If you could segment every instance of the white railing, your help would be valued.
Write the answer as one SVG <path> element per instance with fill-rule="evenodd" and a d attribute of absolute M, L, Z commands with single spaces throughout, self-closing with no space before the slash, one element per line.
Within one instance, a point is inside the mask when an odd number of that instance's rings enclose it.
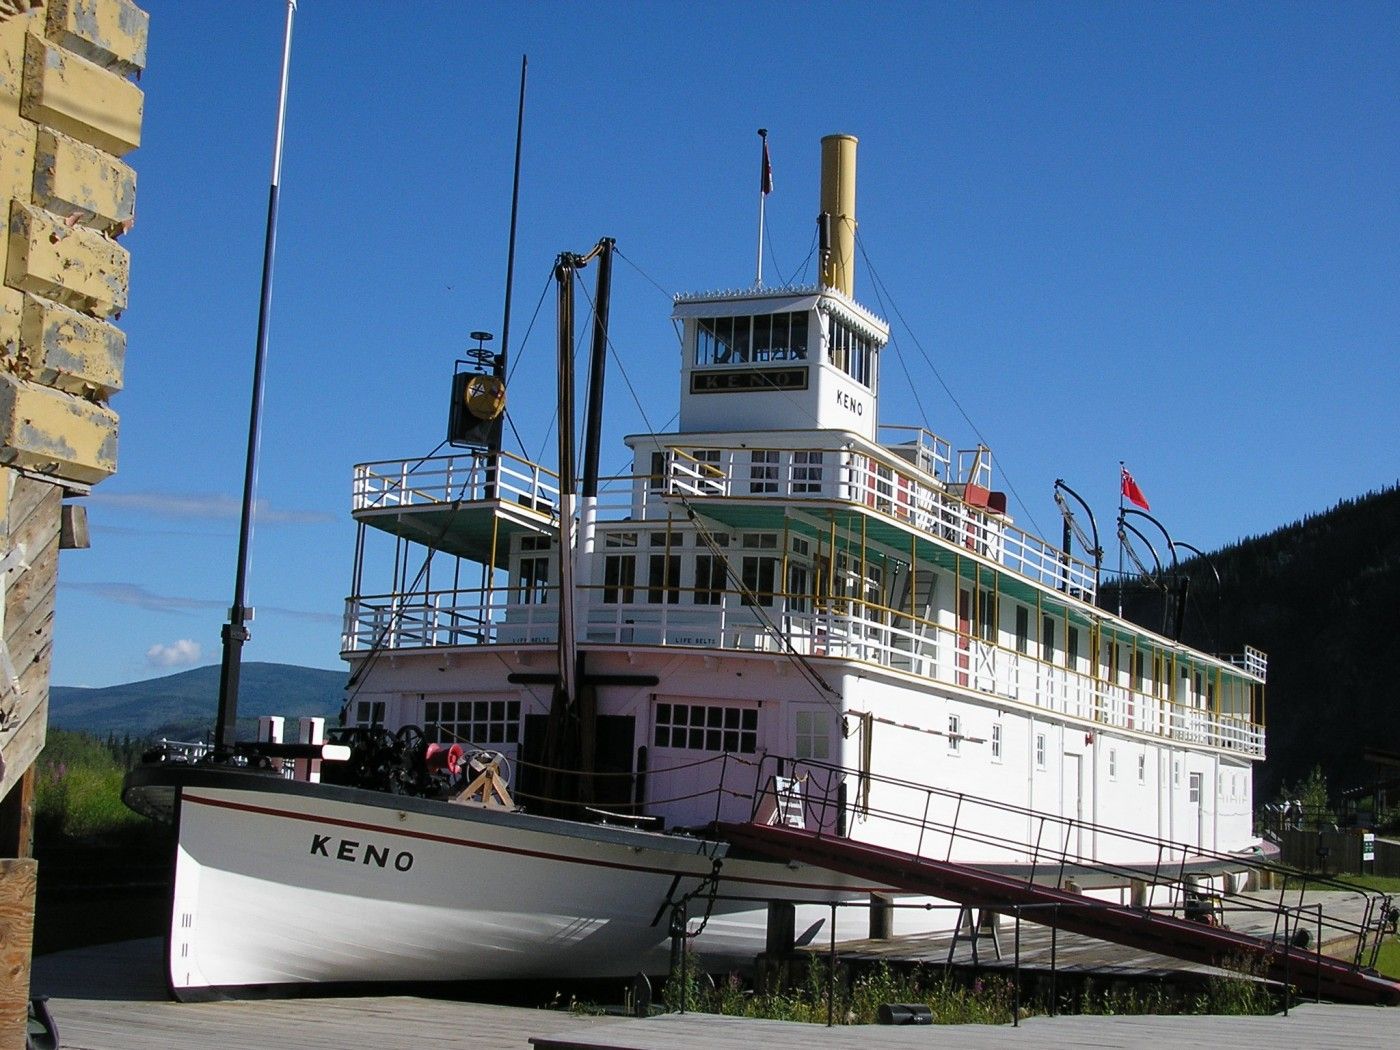
<path fill-rule="evenodd" d="M 1234 654 L 1221 658 L 1228 661 L 1232 665 L 1242 669 L 1248 674 L 1262 682 L 1267 681 L 1267 669 L 1268 659 L 1266 653 L 1246 644 L 1244 654 Z"/>
<path fill-rule="evenodd" d="M 784 612 L 789 596 L 776 594 L 762 612 L 729 593 L 719 605 L 632 602 L 602 603 L 602 588 L 582 588 L 580 592 L 581 639 L 589 643 L 775 652 L 856 660 L 963 689 L 991 695 L 1104 726 L 1261 755 L 1265 754 L 1263 728 L 1245 718 L 1177 702 L 1053 664 L 949 627 L 853 599 L 839 599 L 813 612 Z M 512 602 L 508 590 L 462 589 L 414 595 L 362 596 L 347 603 L 343 649 L 348 652 L 454 646 L 552 644 L 557 640 L 557 589 L 537 603 Z"/>
<path fill-rule="evenodd" d="M 557 475 L 538 465 L 506 452 L 492 453 L 482 450 L 439 457 L 358 464 L 354 469 L 352 507 L 354 511 L 388 508 L 422 507 L 456 502 L 495 499 L 517 504 L 548 513 L 555 512 L 559 504 Z"/>
<path fill-rule="evenodd" d="M 743 448 L 703 449 L 718 461 L 697 458 L 695 445 L 667 447 L 667 494 L 693 499 L 771 500 L 800 506 L 803 501 L 838 502 L 863 507 L 903 522 L 919 532 L 959 546 L 1036 581 L 1092 602 L 1096 591 L 1094 568 L 1038 537 L 1011 524 L 1004 516 L 975 507 L 913 470 L 900 457 L 838 447 L 822 449 Z"/>
<path fill-rule="evenodd" d="M 952 468 L 952 451 L 950 442 L 922 427 L 902 425 L 881 425 L 877 431 L 882 444 L 913 450 L 914 463 L 927 473 L 943 481 L 951 480 Z"/>

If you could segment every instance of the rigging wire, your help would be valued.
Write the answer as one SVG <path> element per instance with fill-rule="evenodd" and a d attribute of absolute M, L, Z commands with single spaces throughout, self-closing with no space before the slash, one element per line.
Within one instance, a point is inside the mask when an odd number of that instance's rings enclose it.
<path fill-rule="evenodd" d="M 1129 559 L 1138 570 L 1139 575 L 1149 583 L 1155 589 L 1165 591 L 1165 587 L 1157 577 L 1147 567 L 1127 536 L 1126 530 L 1120 527 L 1118 531 L 1118 539 Z M 1124 581 L 1120 580 L 1120 587 Z M 1125 579 L 1128 574 L 1124 574 Z"/>
<path fill-rule="evenodd" d="M 545 284 L 525 332 L 519 344 L 519 350 L 506 378 L 506 385 L 508 390 L 524 356 L 524 352 L 548 292 L 554 272 L 550 269 Z M 528 457 L 528 451 L 510 413 L 507 408 L 506 421 L 510 428 L 522 457 Z"/>
<path fill-rule="evenodd" d="M 1096 547 L 1075 516 L 1073 509 L 1067 503 L 1060 491 L 1056 487 L 1054 498 L 1062 516 L 1080 543 L 1083 550 L 1091 557 L 1095 556 Z"/>
<path fill-rule="evenodd" d="M 799 275 L 806 273 L 807 266 L 814 256 L 817 248 L 817 235 L 814 229 L 811 243 L 808 252 L 794 271 L 791 278 L 785 279 L 783 287 L 793 287 Z M 774 259 L 774 269 L 778 271 L 781 278 L 781 270 Z"/>
<path fill-rule="evenodd" d="M 876 292 L 882 303 L 888 298 L 891 311 L 904 326 L 924 361 L 956 409 L 984 446 L 990 448 L 990 443 L 964 408 L 934 364 L 931 357 L 923 346 L 914 330 L 902 313 L 885 283 L 878 273 L 865 248 L 862 238 L 857 231 L 856 244 L 867 267 L 871 273 Z M 1003 466 L 1001 471 L 1007 486 L 1038 534 L 1045 534 L 1027 503 L 1020 495 Z"/>

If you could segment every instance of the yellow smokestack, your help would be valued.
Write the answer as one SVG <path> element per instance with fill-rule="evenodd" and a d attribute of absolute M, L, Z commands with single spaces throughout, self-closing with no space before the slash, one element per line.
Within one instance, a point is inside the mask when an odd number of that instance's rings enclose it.
<path fill-rule="evenodd" d="M 821 211 L 830 216 L 831 239 L 830 252 L 823 264 L 822 281 L 824 285 L 838 290 L 853 297 L 855 234 L 856 227 L 855 206 L 856 136 L 836 134 L 822 137 Z"/>

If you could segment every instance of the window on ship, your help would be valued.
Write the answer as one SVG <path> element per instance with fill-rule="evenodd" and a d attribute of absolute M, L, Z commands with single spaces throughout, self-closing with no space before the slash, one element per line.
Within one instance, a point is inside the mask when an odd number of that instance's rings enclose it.
<path fill-rule="evenodd" d="M 607 553 L 604 559 L 604 579 L 603 602 L 607 604 L 628 604 L 633 602 L 636 577 L 636 558 L 634 554 Z M 613 533 L 605 537 L 604 548 L 635 548 L 637 544 L 637 533 Z"/>
<path fill-rule="evenodd" d="M 383 724 L 385 715 L 385 703 L 381 701 L 362 701 L 356 701 L 354 724 L 359 727 L 368 727 L 379 726 Z"/>
<path fill-rule="evenodd" d="M 805 311 L 737 317 L 702 318 L 697 321 L 694 363 L 698 366 L 785 362 L 806 360 L 808 351 L 808 315 Z"/>
<path fill-rule="evenodd" d="M 521 604 L 540 604 L 547 600 L 551 541 L 549 537 L 526 536 L 521 538 L 520 547 L 522 553 L 516 591 L 516 601 Z"/>
<path fill-rule="evenodd" d="M 721 605 L 723 598 L 723 593 L 726 588 L 726 572 L 724 559 L 710 554 L 697 554 L 696 558 L 694 603 L 700 605 Z"/>
<path fill-rule="evenodd" d="M 829 330 L 827 357 L 830 362 L 863 386 L 872 388 L 873 362 L 875 348 L 872 340 L 856 331 L 844 322 L 833 316 L 828 318 Z"/>
<path fill-rule="evenodd" d="M 677 604 L 680 599 L 680 575 L 681 557 L 679 553 L 670 553 L 674 548 L 680 546 L 667 533 L 652 533 L 651 542 L 653 547 L 662 546 L 668 548 L 666 553 L 652 553 L 649 558 L 648 589 L 648 603 L 653 604 Z"/>
<path fill-rule="evenodd" d="M 480 746 L 514 744 L 518 743 L 521 711 L 521 701 L 494 698 L 486 699 L 428 701 L 424 703 L 423 722 L 429 739 L 439 743 L 460 743 Z"/>

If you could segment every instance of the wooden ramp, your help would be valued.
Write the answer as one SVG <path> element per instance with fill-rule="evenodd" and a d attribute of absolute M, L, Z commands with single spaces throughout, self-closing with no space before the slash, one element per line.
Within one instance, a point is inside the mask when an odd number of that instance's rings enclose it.
<path fill-rule="evenodd" d="M 748 823 L 719 825 L 719 833 L 730 843 L 779 860 L 796 860 L 911 892 L 1009 912 L 1016 910 L 1028 921 L 1215 967 L 1241 961 L 1257 965 L 1259 974 L 1286 983 L 1306 982 L 1324 997 L 1342 1003 L 1400 1005 L 1400 983 L 1369 973 L 1352 964 L 1314 952 L 1305 952 L 1240 932 L 1138 908 L 1111 903 L 961 864 L 924 858 L 886 848 L 784 826 Z"/>

